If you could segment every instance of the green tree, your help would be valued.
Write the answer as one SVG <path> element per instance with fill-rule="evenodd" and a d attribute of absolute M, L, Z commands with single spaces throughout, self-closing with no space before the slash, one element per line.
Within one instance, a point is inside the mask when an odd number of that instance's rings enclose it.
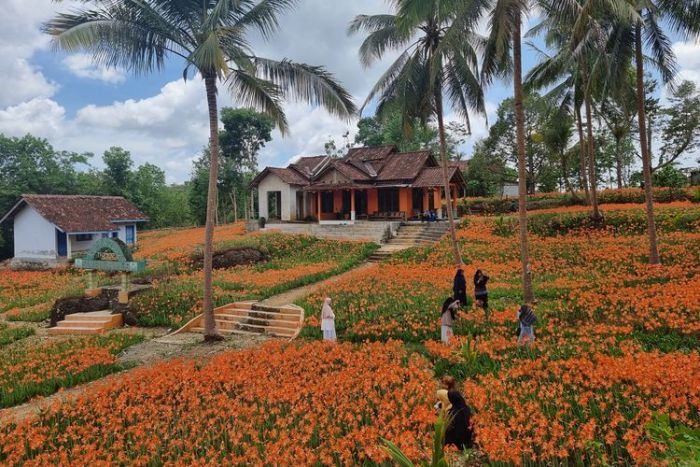
<path fill-rule="evenodd" d="M 673 165 L 682 155 L 694 152 L 700 145 L 700 93 L 694 83 L 686 80 L 673 90 L 669 98 L 669 105 L 663 109 L 664 121 L 662 125 L 662 144 L 660 151 L 658 163 L 652 168 L 653 172 Z"/>
<path fill-rule="evenodd" d="M 120 147 L 112 147 L 104 152 L 103 159 L 105 166 L 103 173 L 104 177 L 104 189 L 111 195 L 128 197 L 131 183 L 131 170 L 133 166 L 133 161 L 129 152 Z"/>
<path fill-rule="evenodd" d="M 461 12 L 455 3 L 435 0 L 397 0 L 392 3 L 395 14 L 359 15 L 350 24 L 349 33 L 357 33 L 363 31 L 368 33 L 359 51 L 362 64 L 366 67 L 383 58 L 389 50 L 399 51 L 400 55 L 388 68 L 371 91 L 365 103 L 378 99 L 377 113 L 381 116 L 386 110 L 400 109 L 403 127 L 408 133 L 416 118 L 423 123 L 434 117 L 437 121 L 441 161 L 455 265 L 460 266 L 462 261 L 457 240 L 448 176 L 448 149 L 444 119 L 444 97 L 469 128 L 469 110 L 485 113 L 483 92 L 478 76 L 477 49 L 481 43 L 473 28 L 453 26 Z"/>
<path fill-rule="evenodd" d="M 108 2 L 98 2 L 84 8 L 61 13 L 45 24 L 44 30 L 53 37 L 54 46 L 68 52 L 85 51 L 92 54 L 95 62 L 102 65 L 119 66 L 138 74 L 145 74 L 164 67 L 167 59 L 174 56 L 184 60 L 183 79 L 194 69 L 204 80 L 209 116 L 211 158 L 208 189 L 204 252 L 203 310 L 205 326 L 204 337 L 206 341 L 223 339 L 216 329 L 213 310 L 212 265 L 214 226 L 217 192 L 219 148 L 217 90 L 219 82 L 226 83 L 230 91 L 243 107 L 259 109 L 270 116 L 284 134 L 289 128 L 282 106 L 283 99 L 290 94 L 308 102 L 324 106 L 334 115 L 346 117 L 355 112 L 351 97 L 324 68 L 284 60 L 280 61 L 256 56 L 250 48 L 249 34 L 257 34 L 269 39 L 278 28 L 278 16 L 297 4 L 294 0 L 146 0 L 139 1 L 115 0 Z"/>

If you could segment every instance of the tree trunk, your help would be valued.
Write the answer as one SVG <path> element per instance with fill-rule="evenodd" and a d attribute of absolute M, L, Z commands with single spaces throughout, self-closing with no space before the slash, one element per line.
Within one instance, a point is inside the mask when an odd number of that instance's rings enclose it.
<path fill-rule="evenodd" d="M 592 108 L 590 88 L 590 84 L 586 67 L 588 65 L 584 62 L 582 69 L 582 74 L 584 89 L 584 101 L 587 123 L 586 127 L 587 135 L 588 174 L 590 186 L 590 197 L 592 209 L 592 218 L 597 221 L 602 218 L 599 209 L 597 197 L 597 179 L 595 159 L 595 153 L 596 149 L 595 140 L 593 134 L 593 127 Z"/>
<path fill-rule="evenodd" d="M 448 219 L 449 225 L 455 265 L 458 268 L 462 266 L 462 260 L 456 233 L 454 214 L 452 204 L 452 196 L 449 181 L 449 162 L 447 152 L 447 148 L 445 130 L 443 118 L 443 110 L 441 89 L 438 87 L 435 93 L 436 106 L 436 110 L 440 143 L 440 149 L 442 166 L 443 178 L 447 208 Z"/>
<path fill-rule="evenodd" d="M 583 126 L 582 121 L 581 110 L 579 106 L 576 106 L 576 123 L 579 136 L 580 156 L 580 175 L 582 187 L 585 192 L 586 205 L 591 205 L 591 200 L 590 193 L 588 184 L 587 169 L 586 143 L 583 131 Z"/>
<path fill-rule="evenodd" d="M 238 223 L 238 214 L 237 199 L 236 194 L 237 190 L 234 186 L 231 196 L 233 210 L 234 218 L 234 223 Z"/>
<path fill-rule="evenodd" d="M 210 169 L 207 202 L 207 208 L 205 228 L 205 237 L 203 257 L 203 273 L 204 277 L 203 296 L 204 341 L 216 341 L 224 339 L 216 330 L 216 324 L 214 319 L 213 290 L 212 284 L 214 224 L 217 213 L 217 191 L 219 146 L 216 74 L 204 75 L 209 113 L 210 135 Z"/>
<path fill-rule="evenodd" d="M 592 216 L 594 220 L 600 220 L 602 216 L 599 210 L 597 195 L 597 179 L 595 159 L 595 142 L 593 134 L 593 125 L 591 105 L 591 99 L 590 92 L 586 90 L 585 97 L 585 103 L 587 123 L 587 132 L 588 140 L 587 144 L 588 154 L 588 161 L 590 189 L 592 212 Z"/>
<path fill-rule="evenodd" d="M 635 28 L 636 66 L 637 95 L 638 115 L 640 146 L 642 154 L 643 173 L 649 241 L 649 264 L 659 264 L 660 260 L 658 250 L 655 221 L 653 199 L 651 169 L 651 157 L 647 140 L 645 106 L 644 73 L 642 43 L 641 24 L 638 22 Z"/>
<path fill-rule="evenodd" d="M 623 177 L 623 166 L 622 157 L 620 153 L 621 139 L 617 136 L 615 136 L 616 146 L 616 168 L 617 188 L 621 190 L 624 186 Z"/>
<path fill-rule="evenodd" d="M 571 194 L 574 199 L 579 200 L 578 196 L 575 192 L 571 183 L 568 176 L 568 158 L 565 151 L 561 149 L 560 154 L 560 158 L 561 162 L 564 185 L 567 191 Z"/>
<path fill-rule="evenodd" d="M 515 21 L 515 28 L 513 32 L 514 90 L 516 129 L 516 140 L 518 160 L 519 194 L 519 226 L 522 272 L 522 279 L 523 299 L 525 303 L 531 303 L 534 298 L 532 287 L 529 260 L 528 227 L 527 220 L 527 179 L 525 153 L 525 118 L 523 105 L 522 72 L 521 29 L 521 12 L 517 11 Z"/>

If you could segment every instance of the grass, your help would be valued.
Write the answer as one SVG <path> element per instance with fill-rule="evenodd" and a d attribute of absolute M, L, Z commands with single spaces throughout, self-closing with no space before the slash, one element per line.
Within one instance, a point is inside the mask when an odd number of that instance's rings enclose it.
<path fill-rule="evenodd" d="M 40 303 L 26 308 L 20 308 L 9 311 L 5 316 L 7 321 L 20 322 L 32 322 L 36 323 L 45 321 L 50 319 L 51 303 Z"/>
<path fill-rule="evenodd" d="M 34 334 L 35 332 L 33 328 L 27 326 L 15 327 L 10 327 L 4 323 L 0 323 L 0 348 L 4 347 L 17 341 L 21 340 Z"/>

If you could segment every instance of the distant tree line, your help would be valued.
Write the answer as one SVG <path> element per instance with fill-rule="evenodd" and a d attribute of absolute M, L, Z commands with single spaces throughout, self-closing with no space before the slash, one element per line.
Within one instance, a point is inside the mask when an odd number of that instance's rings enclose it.
<path fill-rule="evenodd" d="M 207 187 L 209 171 L 209 152 L 207 147 L 193 165 L 191 180 L 181 184 L 167 184 L 164 171 L 152 163 L 135 166 L 130 152 L 120 147 L 111 147 L 102 154 L 103 169 L 94 168 L 90 162 L 95 156 L 91 153 L 80 153 L 57 150 L 47 140 L 28 135 L 22 138 L 0 135 L 0 215 L 4 215 L 24 193 L 43 194 L 77 194 L 123 196 L 140 208 L 150 219 L 145 228 L 157 228 L 202 225 L 206 217 Z M 221 146 L 217 215 L 219 224 L 252 215 L 250 183 L 257 172 L 257 153 L 270 140 L 273 123 L 268 117 L 247 109 L 222 109 L 223 128 L 220 132 Z M 12 256 L 12 223 L 6 223 L 0 227 L 0 259 Z"/>

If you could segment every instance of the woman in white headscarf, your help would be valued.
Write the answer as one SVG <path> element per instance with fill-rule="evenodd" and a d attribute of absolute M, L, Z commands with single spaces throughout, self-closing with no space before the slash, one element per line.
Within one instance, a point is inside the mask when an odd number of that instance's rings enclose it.
<path fill-rule="evenodd" d="M 321 313 L 321 329 L 323 336 L 324 340 L 332 341 L 336 341 L 335 319 L 335 315 L 331 307 L 331 298 L 325 298 Z"/>

